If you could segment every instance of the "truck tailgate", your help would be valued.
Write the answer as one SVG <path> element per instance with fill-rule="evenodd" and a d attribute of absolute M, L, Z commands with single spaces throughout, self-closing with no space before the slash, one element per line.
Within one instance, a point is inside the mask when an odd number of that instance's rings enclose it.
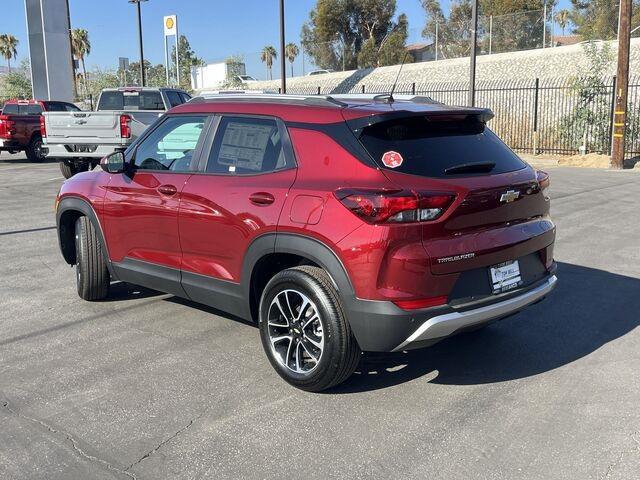
<path fill-rule="evenodd" d="M 44 112 L 47 140 L 48 142 L 60 140 L 71 141 L 75 142 L 90 139 L 93 144 L 101 141 L 112 142 L 120 140 L 120 134 L 119 115 L 115 112 Z"/>

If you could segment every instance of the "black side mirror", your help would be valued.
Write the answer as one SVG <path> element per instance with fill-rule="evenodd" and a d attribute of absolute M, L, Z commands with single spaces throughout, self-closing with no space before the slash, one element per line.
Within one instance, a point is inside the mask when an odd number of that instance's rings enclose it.
<path fill-rule="evenodd" d="M 100 163 L 101 167 L 105 172 L 115 174 L 124 172 L 125 168 L 125 163 L 124 152 L 118 151 L 110 154 L 101 159 Z"/>

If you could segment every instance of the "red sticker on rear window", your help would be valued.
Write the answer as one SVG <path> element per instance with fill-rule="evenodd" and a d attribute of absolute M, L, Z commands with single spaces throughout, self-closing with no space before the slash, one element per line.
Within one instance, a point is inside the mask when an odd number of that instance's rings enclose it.
<path fill-rule="evenodd" d="M 382 159 L 383 164 L 387 167 L 392 168 L 396 168 L 402 165 L 403 161 L 403 157 L 400 153 L 393 151 L 388 151 L 383 154 Z"/>

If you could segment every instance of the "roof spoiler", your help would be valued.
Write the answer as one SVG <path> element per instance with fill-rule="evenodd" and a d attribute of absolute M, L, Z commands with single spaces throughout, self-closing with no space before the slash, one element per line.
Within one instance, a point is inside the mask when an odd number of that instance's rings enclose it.
<path fill-rule="evenodd" d="M 354 133 L 359 134 L 362 129 L 373 124 L 391 120 L 412 117 L 427 117 L 460 116 L 473 117 L 485 124 L 493 118 L 494 114 L 490 108 L 462 107 L 448 106 L 428 111 L 416 111 L 400 110 L 381 113 L 349 120 L 347 122 Z"/>

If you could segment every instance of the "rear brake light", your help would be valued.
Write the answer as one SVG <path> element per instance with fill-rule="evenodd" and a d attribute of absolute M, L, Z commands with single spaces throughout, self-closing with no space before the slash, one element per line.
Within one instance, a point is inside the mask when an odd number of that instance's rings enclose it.
<path fill-rule="evenodd" d="M 550 178 L 548 173 L 540 170 L 539 169 L 536 173 L 537 181 L 539 185 L 541 190 L 544 190 L 550 186 Z"/>
<path fill-rule="evenodd" d="M 381 191 L 346 189 L 340 189 L 334 193 L 340 202 L 353 213 L 368 223 L 374 224 L 383 223 L 402 223 L 432 221 L 440 217 L 453 202 L 455 195 L 451 193 L 431 192 L 418 192 L 403 190 L 391 190 Z"/>
<path fill-rule="evenodd" d="M 15 125 L 13 121 L 9 120 L 8 116 L 4 115 L 0 115 L 0 138 L 10 138 L 15 132 Z"/>
<path fill-rule="evenodd" d="M 40 127 L 41 137 L 44 138 L 46 137 L 46 132 L 45 117 L 41 115 L 40 118 Z"/>
<path fill-rule="evenodd" d="M 130 138 L 131 136 L 131 129 L 129 124 L 132 118 L 128 115 L 124 114 L 120 116 L 119 122 L 120 124 L 120 134 L 121 138 Z"/>
<path fill-rule="evenodd" d="M 426 308 L 443 305 L 447 304 L 447 296 L 438 296 L 429 298 L 416 300 L 396 301 L 393 302 L 399 307 L 405 310 L 414 310 Z"/>

